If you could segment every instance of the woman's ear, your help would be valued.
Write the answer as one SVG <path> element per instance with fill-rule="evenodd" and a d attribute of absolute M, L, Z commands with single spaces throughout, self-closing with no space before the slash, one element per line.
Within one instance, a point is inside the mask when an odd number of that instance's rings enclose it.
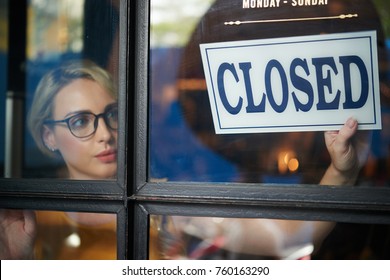
<path fill-rule="evenodd" d="M 47 126 L 45 124 L 43 127 L 42 136 L 43 142 L 47 149 L 48 149 L 53 152 L 57 150 L 57 147 L 55 139 L 53 130 Z"/>

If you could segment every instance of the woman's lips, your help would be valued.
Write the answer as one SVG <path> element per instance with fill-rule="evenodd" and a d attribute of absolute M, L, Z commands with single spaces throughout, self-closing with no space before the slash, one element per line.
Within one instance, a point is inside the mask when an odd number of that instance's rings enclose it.
<path fill-rule="evenodd" d="M 100 160 L 101 162 L 106 163 L 116 162 L 116 156 L 117 154 L 115 150 L 107 150 L 102 152 L 97 155 L 96 154 L 96 158 Z"/>

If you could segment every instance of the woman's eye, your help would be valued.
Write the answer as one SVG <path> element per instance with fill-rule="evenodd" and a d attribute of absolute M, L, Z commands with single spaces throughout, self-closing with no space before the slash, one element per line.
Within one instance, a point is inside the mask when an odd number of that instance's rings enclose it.
<path fill-rule="evenodd" d="M 71 118 L 70 120 L 70 124 L 73 129 L 81 129 L 86 127 L 90 125 L 92 119 L 90 115 L 88 114 L 80 114 L 82 115 L 77 115 Z"/>
<path fill-rule="evenodd" d="M 115 120 L 116 122 L 118 114 L 118 110 L 116 109 L 111 110 L 109 113 L 108 111 L 107 117 L 112 120 Z"/>

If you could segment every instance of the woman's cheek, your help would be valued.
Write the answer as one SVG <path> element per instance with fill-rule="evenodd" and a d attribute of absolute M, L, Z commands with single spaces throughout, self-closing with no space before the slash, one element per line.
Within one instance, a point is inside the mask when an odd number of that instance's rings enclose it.
<path fill-rule="evenodd" d="M 85 145 L 85 143 L 82 143 L 75 138 L 74 136 L 72 140 L 72 138 L 65 136 L 60 140 L 60 147 L 58 147 L 63 156 L 66 162 L 67 159 L 73 161 L 82 160 L 84 157 L 85 151 L 87 151 L 89 145 Z"/>

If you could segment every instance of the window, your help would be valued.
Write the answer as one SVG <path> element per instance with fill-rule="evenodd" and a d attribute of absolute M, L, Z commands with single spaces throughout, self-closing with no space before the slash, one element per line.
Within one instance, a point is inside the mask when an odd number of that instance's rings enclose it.
<path fill-rule="evenodd" d="M 104 236 L 115 234 L 113 254 L 119 259 L 202 258 L 310 258 L 324 259 L 389 258 L 390 222 L 390 202 L 388 184 L 388 73 L 389 3 L 379 0 L 277 1 L 207 0 L 168 1 L 162 0 L 137 1 L 115 0 L 54 1 L 36 0 L 14 1 L 0 0 L 0 56 L 1 90 L 0 112 L 12 112 L 11 117 L 0 115 L 0 164 L 2 168 L 0 183 L 0 214 L 17 209 L 34 210 L 40 222 L 40 250 L 34 257 L 59 258 L 99 258 L 98 254 L 86 255 L 85 238 L 92 240 L 97 226 Z M 200 43 L 252 40 L 368 30 L 378 30 L 382 130 L 368 132 L 372 135 L 369 156 L 354 185 L 331 186 L 318 184 L 330 162 L 322 132 L 293 132 L 221 135 L 215 133 L 199 47 Z M 61 158 L 47 157 L 40 153 L 27 128 L 28 115 L 38 81 L 47 72 L 63 62 L 89 59 L 111 73 L 118 92 L 117 168 L 115 177 L 101 179 L 69 178 L 71 173 Z M 284 19 L 291 16 L 306 18 L 314 16 L 356 14 L 358 17 L 287 23 L 271 22 L 234 27 L 223 23 L 237 20 Z M 75 219 L 78 226 L 91 226 L 91 216 L 100 221 L 108 217 L 115 217 L 110 229 L 94 223 L 91 232 L 83 229 L 61 231 L 62 219 Z M 109 122 L 111 105 L 100 110 L 81 111 L 100 124 Z M 73 115 L 49 119 L 53 129 L 75 130 L 68 123 Z M 321 245 L 314 252 L 313 229 L 315 224 L 326 224 L 329 231 L 317 240 Z M 41 242 L 60 237 L 65 245 L 60 248 Z M 249 243 L 252 231 L 261 233 L 263 243 Z M 259 247 L 278 234 L 282 237 L 271 241 L 281 247 Z M 88 132 L 101 129 L 93 125 Z"/>
<path fill-rule="evenodd" d="M 126 64 L 119 64 L 126 52 L 128 7 L 126 1 L 78 1 L 66 0 L 52 1 L 33 0 L 29 1 L 1 1 L 2 46 L 1 51 L 3 74 L 1 80 L 2 97 L 8 96 L 0 103 L 6 114 L 1 118 L 3 125 L 1 155 L 1 209 L 2 217 L 25 215 L 26 221 L 31 221 L 31 214 L 35 212 L 37 237 L 34 248 L 35 257 L 46 259 L 117 259 L 125 259 L 127 250 L 125 244 L 127 216 L 124 200 L 126 175 L 125 169 L 126 101 L 126 84 L 120 81 L 126 81 Z M 86 144 L 90 148 L 77 150 Z M 82 153 L 89 150 L 90 154 Z"/>
<path fill-rule="evenodd" d="M 370 156 L 358 179 L 357 186 L 328 187 L 317 185 L 330 163 L 322 132 L 259 133 L 255 134 L 221 134 L 215 133 L 209 99 L 199 44 L 361 31 L 377 29 L 382 92 L 386 87 L 386 28 L 385 4 L 378 1 L 286 1 L 280 5 L 269 1 L 185 1 L 164 1 L 152 0 L 139 11 L 138 21 L 144 22 L 149 19 L 150 25 L 141 35 L 144 44 L 139 44 L 136 56 L 148 58 L 145 49 L 149 48 L 148 65 L 142 60 L 138 83 L 141 92 L 148 92 L 149 96 L 142 96 L 138 102 L 143 114 L 136 123 L 142 140 L 148 139 L 147 143 L 139 141 L 136 150 L 141 153 L 136 164 L 138 183 L 134 200 L 140 204 L 138 218 L 144 227 L 148 226 L 144 219 L 150 217 L 150 258 L 213 258 L 266 257 L 289 258 L 290 250 L 274 252 L 259 248 L 253 253 L 254 247 L 270 240 L 257 234 L 258 241 L 251 241 L 250 230 L 263 233 L 269 231 L 269 236 L 278 236 L 277 224 L 314 224 L 320 221 L 337 222 L 336 227 L 324 242 L 321 251 L 309 251 L 313 258 L 348 258 L 365 257 L 362 252 L 370 251 L 373 258 L 387 258 L 386 254 L 379 253 L 373 244 L 379 238 L 386 244 L 388 237 L 368 237 L 367 232 L 388 232 L 386 212 L 388 202 L 383 200 L 387 193 L 386 180 L 379 179 L 387 176 L 379 163 L 382 156 L 375 147 L 385 147 L 387 97 L 381 97 L 383 127 L 381 131 L 373 131 Z M 355 228 L 360 228 L 365 233 L 358 237 L 370 244 L 364 251 L 361 241 L 355 248 L 335 248 L 336 241 Z M 358 14 L 358 19 L 323 19 L 335 14 Z M 285 235 L 275 248 L 283 248 L 294 237 Z M 322 17 L 318 20 L 290 22 L 292 16 L 296 19 Z M 264 83 L 260 76 L 252 77 L 252 82 Z M 301 248 L 307 255 L 306 241 L 301 240 Z M 146 250 L 147 244 L 136 239 L 138 245 Z M 241 240 L 252 242 L 248 251 Z M 294 233 L 293 226 L 283 232 Z M 234 58 L 225 57 L 228 64 Z M 236 99 L 229 104 L 234 107 Z M 233 83 L 243 77 L 239 75 Z M 299 238 L 305 238 L 302 231 Z"/>

